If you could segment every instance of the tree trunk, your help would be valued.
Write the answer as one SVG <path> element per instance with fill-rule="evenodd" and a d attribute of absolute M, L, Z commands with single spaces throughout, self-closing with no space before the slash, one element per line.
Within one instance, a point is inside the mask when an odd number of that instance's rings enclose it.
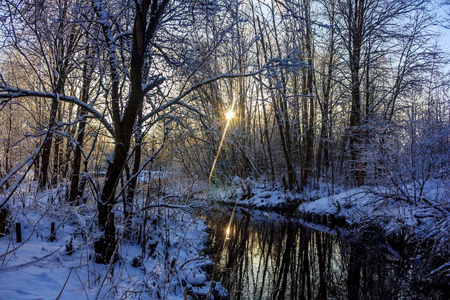
<path fill-rule="evenodd" d="M 286 165 L 287 172 L 287 176 L 286 189 L 292 190 L 297 186 L 297 182 L 295 170 L 292 163 L 291 156 L 291 141 L 289 133 L 290 129 L 289 122 L 289 116 L 288 116 L 286 99 L 284 99 L 283 95 L 275 95 L 274 89 L 276 85 L 270 79 L 270 85 L 271 87 L 270 92 L 275 112 L 275 117 L 279 130 L 283 153 L 284 158 Z M 258 19 L 259 30 L 261 33 L 261 44 L 263 52 L 267 61 L 269 60 L 267 51 L 266 47 L 264 43 L 261 24 Z M 285 82 L 285 78 L 281 78 L 281 82 Z M 284 89 L 286 88 L 284 83 Z M 287 93 L 284 91 L 284 95 Z"/>
<path fill-rule="evenodd" d="M 360 68 L 362 40 L 362 36 L 364 27 L 364 0 L 357 0 L 355 4 L 354 10 L 350 16 L 352 19 L 351 23 L 355 26 L 350 29 L 350 39 L 352 43 L 352 47 L 349 52 L 350 56 L 351 86 L 351 103 L 350 126 L 350 136 L 349 140 L 350 144 L 350 156 L 352 167 L 352 175 L 358 187 L 364 185 L 365 175 L 365 169 L 362 160 L 362 135 L 361 130 L 362 110 L 361 112 L 360 77 L 359 72 Z"/>
<path fill-rule="evenodd" d="M 142 109 L 140 109 L 138 119 L 137 129 L 135 133 L 134 159 L 133 167 L 126 191 L 126 195 L 123 199 L 123 205 L 125 223 L 124 227 L 125 237 L 131 237 L 132 216 L 133 200 L 135 195 L 137 184 L 138 174 L 140 169 L 140 165 L 142 153 L 142 146 L 143 138 L 142 133 L 140 127 L 141 127 Z"/>
<path fill-rule="evenodd" d="M 271 179 L 274 184 L 275 180 L 275 170 L 272 152 L 270 141 L 269 133 L 268 118 L 264 101 L 262 101 L 261 104 L 263 113 L 264 125 L 264 135 L 266 142 L 267 149 L 269 161 L 269 167 L 270 171 Z M 264 43 L 263 37 L 260 43 L 256 43 L 256 57 L 258 66 L 261 66 L 261 55 L 260 50 L 261 52 L 260 44 Z M 253 27 L 256 37 L 259 33 L 262 36 L 261 26 L 258 17 L 257 21 L 259 25 L 259 32 L 256 25 L 256 20 Z M 259 91 L 261 99 L 262 99 L 264 95 L 263 87 L 260 83 L 259 87 Z M 254 8 L 252 5 L 252 12 L 254 21 L 256 19 L 254 13 Z M 262 75 L 258 73 L 258 78 L 262 83 Z M 262 45 L 263 50 L 264 52 L 264 45 Z"/>
<path fill-rule="evenodd" d="M 322 174 L 322 168 L 328 169 L 329 163 L 329 121 L 331 118 L 330 111 L 331 103 L 331 98 L 332 80 L 334 65 L 334 55 L 335 29 L 333 25 L 330 34 L 330 41 L 328 57 L 328 63 L 326 67 L 327 68 L 326 79 L 323 83 L 322 87 L 323 91 L 323 100 L 321 108 L 322 109 L 321 113 L 322 115 L 321 126 L 318 150 L 317 155 L 316 167 L 319 179 Z M 330 23 L 333 24 L 335 23 L 335 15 L 334 4 L 331 8 Z"/>
<path fill-rule="evenodd" d="M 62 163 L 63 163 L 62 158 L 62 154 L 63 150 L 61 148 L 63 142 L 62 138 L 58 135 L 56 135 L 54 139 L 53 156 L 53 171 L 51 175 L 51 185 L 53 186 L 57 186 L 59 178 L 60 178 Z M 57 112 L 57 118 L 58 122 L 61 121 L 61 106 L 59 106 Z"/>
<path fill-rule="evenodd" d="M 82 203 L 76 199 L 81 197 L 83 192 L 79 187 L 80 175 L 81 166 L 82 148 L 84 141 L 86 122 L 85 120 L 81 120 L 79 124 L 74 154 L 74 157 L 72 165 L 72 170 L 70 190 L 69 199 L 69 203 L 73 203 L 78 205 Z M 79 111 L 78 116 L 82 116 L 84 112 L 81 108 Z"/>
<path fill-rule="evenodd" d="M 139 7 L 136 7 L 136 12 L 133 29 L 132 40 L 132 48 L 130 70 L 130 95 L 122 116 L 120 115 L 119 96 L 119 79 L 116 67 L 115 57 L 115 53 L 110 53 L 109 57 L 112 68 L 111 74 L 112 84 L 111 90 L 112 100 L 112 116 L 115 127 L 115 144 L 111 159 L 109 161 L 105 180 L 98 204 L 98 221 L 99 229 L 104 232 L 104 236 L 99 239 L 94 245 L 96 254 L 97 262 L 108 263 L 117 259 L 117 257 L 111 254 L 116 253 L 110 249 L 117 249 L 117 242 L 115 236 L 114 215 L 111 211 L 116 200 L 115 195 L 116 187 L 128 158 L 131 140 L 138 116 L 139 111 L 143 105 L 144 97 L 143 84 L 143 68 L 148 46 L 156 30 L 163 12 L 169 0 L 163 0 L 158 6 L 158 1 L 154 0 L 144 0 Z M 108 43 L 115 43 L 111 40 L 109 26 L 103 23 L 103 29 Z M 100 18 L 104 18 L 103 11 L 99 11 L 98 3 L 93 3 L 95 9 Z M 147 27 L 147 16 L 151 16 Z"/>
<path fill-rule="evenodd" d="M 74 158 L 72 164 L 72 168 L 71 183 L 69 197 L 69 203 L 80 204 L 81 201 L 77 201 L 77 197 L 78 198 L 82 197 L 83 191 L 80 187 L 80 173 L 81 167 L 82 149 L 84 142 L 86 123 L 84 116 L 86 114 L 86 110 L 80 107 L 79 106 L 77 113 L 77 117 L 79 120 L 79 122 L 74 153 Z M 89 102 L 88 101 L 89 95 L 89 89 L 91 82 L 92 67 L 89 61 L 90 50 L 88 45 L 85 54 L 87 58 L 83 66 L 83 79 L 81 95 L 80 100 L 85 103 Z"/>
<path fill-rule="evenodd" d="M 304 0 L 304 9 L 306 16 L 306 25 L 305 48 L 305 53 L 307 56 L 308 67 L 304 73 L 305 78 L 304 79 L 303 94 L 309 97 L 305 100 L 309 102 L 309 114 L 307 122 L 307 126 L 305 140 L 305 163 L 301 180 L 300 188 L 302 191 L 307 184 L 308 180 L 312 173 L 314 146 L 314 124 L 315 114 L 313 92 L 313 56 L 312 33 L 310 15 L 310 5 L 309 0 Z"/>
<path fill-rule="evenodd" d="M 38 185 L 40 190 L 44 190 L 48 185 L 48 173 L 50 162 L 50 157 L 53 139 L 53 128 L 56 118 L 59 103 L 59 99 L 55 98 L 52 101 L 50 112 L 50 116 L 48 124 L 48 129 L 47 137 L 41 151 L 41 160 L 39 172 L 39 181 Z"/>

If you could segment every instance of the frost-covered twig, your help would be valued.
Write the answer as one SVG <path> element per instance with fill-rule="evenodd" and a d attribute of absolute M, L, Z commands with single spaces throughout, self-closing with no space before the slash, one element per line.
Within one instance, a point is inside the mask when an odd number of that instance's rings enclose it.
<path fill-rule="evenodd" d="M 165 208 L 176 209 L 180 209 L 184 211 L 189 213 L 189 209 L 194 209 L 197 207 L 190 205 L 179 205 L 164 203 L 156 203 L 154 204 L 150 204 L 140 209 L 145 210 L 146 210 L 154 208 Z M 161 199 L 176 198 L 180 198 L 182 197 L 178 195 L 175 195 L 171 196 L 166 196 Z"/>
<path fill-rule="evenodd" d="M 70 271 L 62 288 L 60 292 L 56 298 L 56 300 L 59 300 L 60 299 L 65 288 L 70 277 L 73 270 L 73 268 L 70 268 Z"/>
<path fill-rule="evenodd" d="M 434 275 L 443 271 L 446 272 L 450 272 L 450 262 L 448 262 L 442 265 L 438 268 L 434 270 L 429 274 L 430 276 Z"/>
<path fill-rule="evenodd" d="M 0 273 L 2 273 L 16 271 L 22 268 L 29 267 L 45 259 L 46 258 L 51 256 L 57 252 L 63 247 L 61 245 L 58 249 L 44 256 L 33 261 L 15 266 L 8 267 L 2 268 L 0 269 Z"/>

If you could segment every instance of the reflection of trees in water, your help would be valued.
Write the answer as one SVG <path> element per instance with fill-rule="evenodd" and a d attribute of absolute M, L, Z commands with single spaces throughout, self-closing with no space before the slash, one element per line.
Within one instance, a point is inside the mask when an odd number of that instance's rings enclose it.
<path fill-rule="evenodd" d="M 210 225 L 214 230 L 211 252 L 217 254 L 218 272 L 216 279 L 220 281 L 232 293 L 232 299 L 376 299 L 422 298 L 443 299 L 436 292 L 432 295 L 430 290 L 418 295 L 412 279 L 411 270 L 407 268 L 408 263 L 387 255 L 385 250 L 372 247 L 364 247 L 360 244 L 344 242 L 336 236 L 310 229 L 291 221 L 281 222 L 251 221 L 251 215 L 245 214 L 240 217 L 235 217 L 231 225 L 228 239 L 226 233 L 229 217 L 224 215 L 209 220 Z M 367 246 L 375 245 L 374 241 L 364 239 L 363 243 Z"/>
<path fill-rule="evenodd" d="M 312 231 L 295 223 L 289 222 L 274 224 L 263 222 L 250 222 L 251 216 L 245 215 L 241 218 L 236 218 L 231 226 L 229 237 L 226 241 L 218 259 L 220 263 L 222 284 L 231 291 L 234 299 L 326 299 L 328 279 L 331 268 L 325 265 L 331 266 L 332 241 L 331 236 Z M 227 217 L 222 216 L 211 221 L 211 225 L 215 227 L 215 253 L 217 253 L 226 235 Z"/>

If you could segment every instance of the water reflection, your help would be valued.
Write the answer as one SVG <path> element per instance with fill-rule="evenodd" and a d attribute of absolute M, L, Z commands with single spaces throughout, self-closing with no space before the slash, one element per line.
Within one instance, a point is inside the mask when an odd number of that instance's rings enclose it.
<path fill-rule="evenodd" d="M 281 217 L 275 222 L 264 218 L 256 218 L 248 213 L 239 213 L 234 216 L 233 222 L 229 223 L 231 213 L 227 215 L 222 212 L 207 220 L 212 230 L 212 244 L 209 251 L 216 260 L 215 281 L 220 281 L 230 291 L 232 299 L 434 299 L 444 299 L 449 295 L 444 295 L 439 291 L 413 283 L 413 273 L 407 262 L 389 252 L 386 247 L 375 242 L 369 236 L 358 243 L 347 241 L 335 235 L 313 230 L 287 218 Z"/>

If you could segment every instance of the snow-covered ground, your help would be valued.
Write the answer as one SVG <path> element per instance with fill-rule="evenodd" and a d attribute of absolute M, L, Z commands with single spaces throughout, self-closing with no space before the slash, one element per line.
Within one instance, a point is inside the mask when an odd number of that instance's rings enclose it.
<path fill-rule="evenodd" d="M 135 221 L 142 221 L 146 213 L 148 218 L 146 229 L 147 233 L 142 232 L 143 226 L 135 225 L 135 236 L 130 240 L 122 240 L 119 247 L 120 259 L 117 263 L 110 265 L 95 264 L 92 244 L 96 237 L 95 216 L 95 206 L 85 206 L 74 207 L 60 201 L 56 191 L 51 191 L 45 194 L 35 195 L 23 193 L 21 197 L 16 197 L 11 206 L 11 224 L 20 223 L 22 230 L 22 242 L 18 244 L 14 231 L 0 238 L 0 299 L 184 299 L 189 294 L 207 294 L 211 285 L 203 268 L 212 262 L 202 254 L 207 238 L 205 223 L 191 212 L 188 207 L 172 205 L 162 208 L 155 207 L 138 213 Z M 51 241 L 51 222 L 55 222 L 56 237 Z M 215 284 L 216 292 L 226 293 L 219 284 Z"/>
<path fill-rule="evenodd" d="M 323 215 L 332 214 L 345 218 L 348 224 L 353 225 L 371 225 L 383 229 L 386 234 L 397 233 L 401 232 L 407 236 L 421 237 L 439 234 L 439 230 L 447 230 L 441 234 L 446 236 L 450 225 L 450 187 L 441 183 L 429 182 L 424 186 L 422 196 L 414 198 L 412 186 L 408 186 L 408 193 L 403 195 L 387 188 L 381 187 L 363 187 L 351 189 L 337 194 L 320 198 L 318 200 L 300 204 L 299 209 L 302 212 L 308 212 Z"/>
<path fill-rule="evenodd" d="M 275 186 L 270 186 L 263 183 L 258 183 L 248 179 L 244 180 L 237 178 L 233 181 L 233 186 L 220 189 L 218 188 L 211 190 L 208 194 L 208 198 L 209 198 L 216 202 L 228 204 L 237 204 L 237 206 L 261 209 L 284 209 L 288 207 L 291 208 L 300 201 L 303 195 L 283 191 L 281 187 Z"/>

